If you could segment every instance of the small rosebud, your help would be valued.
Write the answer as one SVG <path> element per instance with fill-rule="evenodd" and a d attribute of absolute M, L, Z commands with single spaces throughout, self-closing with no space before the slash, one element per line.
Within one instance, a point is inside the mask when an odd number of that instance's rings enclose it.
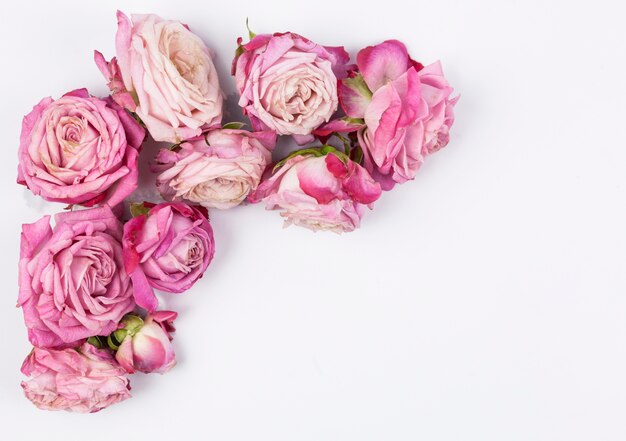
<path fill-rule="evenodd" d="M 135 370 L 146 373 L 164 373 L 170 370 L 176 363 L 174 350 L 172 345 L 170 332 L 174 330 L 172 322 L 177 316 L 176 312 L 166 311 L 157 311 L 140 322 L 132 318 L 122 323 L 126 328 L 117 331 L 125 331 L 126 335 L 117 349 L 116 358 L 120 365 L 130 373 L 134 374 Z M 142 320 L 135 316 L 126 316 L 135 318 Z"/>

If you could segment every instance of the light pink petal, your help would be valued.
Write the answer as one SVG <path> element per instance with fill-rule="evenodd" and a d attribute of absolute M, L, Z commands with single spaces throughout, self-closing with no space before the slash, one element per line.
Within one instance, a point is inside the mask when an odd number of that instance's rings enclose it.
<path fill-rule="evenodd" d="M 404 44 L 396 40 L 389 40 L 375 46 L 370 46 L 363 49 L 357 54 L 357 64 L 362 75 L 370 90 L 374 92 L 387 83 L 396 79 L 401 75 L 406 72 L 409 66 L 409 58 L 406 47 Z"/>

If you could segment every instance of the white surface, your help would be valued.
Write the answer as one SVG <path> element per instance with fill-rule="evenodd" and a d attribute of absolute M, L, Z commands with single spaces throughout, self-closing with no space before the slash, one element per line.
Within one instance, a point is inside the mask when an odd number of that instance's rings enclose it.
<path fill-rule="evenodd" d="M 177 1 L 154 2 L 4 1 L 0 17 L 1 89 L 0 125 L 5 155 L 0 163 L 3 194 L 0 267 L 4 292 L 0 299 L 0 440 L 76 440 L 153 439 L 270 441 L 331 440 L 593 441 L 626 439 L 626 138 L 624 134 L 626 63 L 623 4 L 616 1 L 440 1 L 359 3 L 350 1 L 280 2 Z M 414 57 L 426 63 L 441 58 L 449 80 L 462 95 L 450 145 L 429 159 L 416 180 L 385 194 L 357 232 L 341 236 L 291 228 L 282 230 L 279 216 L 254 205 L 212 214 L 218 252 L 204 279 L 189 293 L 167 299 L 166 306 L 180 311 L 175 342 L 180 364 L 166 376 L 133 376 L 133 399 L 91 416 L 38 411 L 21 395 L 19 366 L 29 350 L 20 310 L 15 309 L 20 224 L 63 209 L 61 204 L 45 203 L 14 183 L 21 117 L 42 97 L 84 86 L 101 95 L 106 86 L 92 61 L 93 48 L 113 56 L 116 7 L 128 12 L 151 12 L 186 22 L 216 51 L 223 89 L 232 94 L 234 86 L 228 71 L 237 36 L 245 35 L 245 17 L 257 33 L 292 30 L 328 46 L 343 44 L 351 51 L 392 37 L 405 41 Z"/>

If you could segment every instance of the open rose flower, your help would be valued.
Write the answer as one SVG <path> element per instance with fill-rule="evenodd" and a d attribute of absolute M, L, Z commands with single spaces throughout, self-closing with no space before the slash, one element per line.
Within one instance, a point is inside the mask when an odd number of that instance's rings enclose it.
<path fill-rule="evenodd" d="M 309 135 L 315 128 L 328 121 L 338 107 L 337 86 L 337 78 L 345 76 L 345 65 L 350 57 L 342 47 L 324 47 L 294 33 L 255 35 L 248 44 L 240 45 L 237 56 L 233 62 L 233 73 L 240 96 L 239 104 L 250 119 L 255 130 L 270 129 L 281 135 Z"/>
<path fill-rule="evenodd" d="M 203 136 L 183 142 L 176 150 L 162 149 L 157 156 L 157 164 L 154 169 L 161 172 L 157 179 L 157 186 L 162 196 L 168 200 L 185 200 L 200 204 L 208 208 L 226 209 L 240 204 L 250 192 L 257 188 L 267 164 L 271 162 L 271 152 L 275 146 L 276 135 L 272 132 L 249 132 L 244 130 L 226 129 L 211 130 Z"/>
<path fill-rule="evenodd" d="M 61 350 L 34 348 L 22 365 L 22 373 L 31 378 L 21 384 L 27 398 L 38 408 L 46 410 L 62 410 L 81 413 L 96 412 L 130 397 L 130 385 L 125 370 L 118 364 L 110 353 L 86 343 L 77 349 L 69 348 Z"/>
<path fill-rule="evenodd" d="M 130 315 L 121 322 L 127 326 L 115 332 L 125 334 L 122 342 L 117 350 L 115 357 L 120 364 L 128 372 L 133 374 L 135 370 L 146 373 L 165 373 L 175 366 L 176 362 L 174 349 L 171 342 L 172 338 L 171 334 L 174 330 L 173 321 L 177 318 L 177 313 L 172 311 L 158 311 L 149 315 L 143 320 L 137 316 Z"/>
<path fill-rule="evenodd" d="M 267 209 L 280 209 L 286 225 L 294 224 L 306 227 L 312 230 L 330 230 L 338 233 L 351 231 L 358 228 L 366 207 L 370 207 L 381 195 L 380 185 L 372 179 L 365 169 L 339 152 L 326 149 L 307 149 L 287 159 L 283 165 L 270 177 L 261 183 L 255 192 L 247 198 L 252 202 L 265 201 Z"/>
<path fill-rule="evenodd" d="M 137 164 L 138 152 L 145 135 L 143 128 L 123 109 L 110 99 L 104 100 L 90 96 L 86 89 L 79 89 L 68 93 L 56 101 L 49 97 L 41 100 L 23 120 L 19 149 L 18 182 L 25 185 L 34 193 L 50 201 L 90 206 L 104 201 L 113 206 L 119 203 L 137 188 Z"/>
<path fill-rule="evenodd" d="M 122 13 L 117 11 L 118 29 L 116 37 L 116 56 L 108 64 L 102 54 L 96 51 L 95 62 L 107 80 L 114 99 L 121 105 L 136 113 L 141 119 L 155 140 L 177 143 L 185 139 L 200 135 L 203 128 L 217 124 L 221 121 L 223 97 L 218 78 L 209 50 L 201 39 L 180 22 L 164 20 L 155 15 L 132 15 L 132 22 Z"/>
<path fill-rule="evenodd" d="M 349 118 L 340 123 L 333 121 L 316 134 L 326 135 L 331 131 L 345 131 L 358 130 L 358 138 L 364 154 L 365 166 L 386 191 L 398 184 L 414 178 L 425 157 L 445 146 L 449 139 L 449 130 L 454 121 L 453 109 L 459 97 L 451 98 L 453 90 L 445 79 L 439 62 L 424 67 L 410 58 L 403 43 L 395 40 L 389 40 L 375 46 L 362 49 L 357 56 L 358 69 L 340 83 L 339 98 L 343 109 Z"/>
<path fill-rule="evenodd" d="M 133 282 L 136 303 L 151 312 L 156 310 L 158 302 L 152 288 L 171 293 L 180 293 L 190 288 L 204 273 L 214 255 L 214 242 L 212 228 L 205 214 L 195 208 L 180 202 L 163 203 L 150 207 L 146 214 L 137 215 L 125 224 L 123 242 L 125 267 Z M 143 203 L 145 208 L 151 205 Z"/>
<path fill-rule="evenodd" d="M 54 231 L 50 226 L 50 216 L 45 216 L 35 223 L 22 225 L 21 248 L 19 266 L 19 289 L 18 306 L 22 307 L 29 338 L 33 345 L 39 347 L 74 347 L 91 336 L 108 334 L 115 330 L 120 319 L 135 307 L 131 282 L 123 266 L 122 240 L 122 226 L 108 206 L 99 208 L 56 214 Z"/>

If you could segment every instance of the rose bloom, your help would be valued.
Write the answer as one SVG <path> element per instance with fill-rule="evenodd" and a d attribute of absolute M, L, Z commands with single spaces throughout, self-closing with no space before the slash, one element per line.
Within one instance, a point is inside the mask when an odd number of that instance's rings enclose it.
<path fill-rule="evenodd" d="M 232 70 L 240 96 L 239 104 L 250 119 L 255 130 L 270 129 L 281 135 L 308 135 L 316 128 L 330 119 L 338 106 L 337 87 L 337 77 L 345 76 L 345 65 L 350 57 L 342 47 L 324 47 L 294 33 L 272 34 L 258 35 L 245 45 L 241 45 L 233 64 Z"/>
<path fill-rule="evenodd" d="M 351 231 L 358 228 L 366 207 L 371 208 L 373 203 L 380 197 L 381 191 L 380 185 L 374 181 L 364 168 L 347 158 L 341 159 L 334 153 L 329 153 L 324 156 L 307 154 L 289 158 L 282 167 L 270 177 L 261 183 L 255 192 L 247 198 L 252 202 L 265 201 L 267 210 L 277 209 L 285 219 L 285 226 L 292 224 L 303 226 L 313 230 L 330 230 L 338 233 Z"/>
<path fill-rule="evenodd" d="M 152 288 L 172 293 L 180 293 L 190 288 L 203 274 L 214 256 L 214 242 L 212 228 L 205 214 L 195 208 L 179 202 L 157 204 L 152 207 L 147 214 L 136 216 L 125 224 L 123 242 L 125 267 L 133 281 L 135 299 L 138 305 L 151 312 L 156 310 L 158 303 Z"/>
<path fill-rule="evenodd" d="M 273 132 L 248 132 L 243 130 L 220 129 L 209 131 L 203 136 L 183 142 L 176 150 L 162 149 L 157 156 L 157 164 L 154 169 L 161 172 L 157 179 L 157 186 L 162 196 L 168 200 L 185 200 L 200 204 L 208 208 L 226 209 L 240 204 L 250 192 L 257 188 L 267 164 L 271 162 L 271 152 L 275 146 L 276 136 Z"/>
<path fill-rule="evenodd" d="M 24 362 L 21 369 L 23 374 L 32 378 L 21 384 L 27 398 L 40 409 L 49 410 L 62 410 L 85 413 L 96 412 L 130 397 L 130 385 L 125 370 L 118 364 L 110 353 L 86 343 L 77 349 L 70 348 L 59 350 L 40 348 L 34 348 Z"/>
<path fill-rule="evenodd" d="M 116 56 L 108 64 L 100 52 L 95 52 L 95 62 L 107 80 L 115 100 L 139 116 L 155 140 L 177 143 L 185 139 L 200 135 L 203 128 L 217 124 L 221 121 L 223 97 L 215 67 L 208 49 L 201 39 L 180 22 L 164 20 L 155 15 L 132 15 L 132 22 L 122 13 L 117 11 L 118 29 L 116 37 Z"/>
<path fill-rule="evenodd" d="M 142 127 L 123 109 L 110 99 L 104 100 L 90 96 L 86 89 L 79 89 L 68 93 L 56 101 L 49 97 L 41 100 L 23 120 L 19 150 L 18 183 L 26 185 L 32 192 L 50 201 L 89 206 L 105 201 L 112 206 L 116 205 L 137 188 L 137 156 L 145 134 Z"/>
<path fill-rule="evenodd" d="M 22 225 L 22 230 L 19 269 L 19 292 L 18 305 L 22 308 L 30 342 L 36 347 L 65 347 L 76 346 L 89 337 L 108 334 L 115 330 L 120 319 L 135 307 L 130 279 L 123 267 L 122 238 L 122 226 L 108 206 L 99 208 L 56 214 L 54 231 L 49 225 L 50 216 L 45 216 L 35 223 Z"/>
<path fill-rule="evenodd" d="M 175 366 L 176 362 L 174 349 L 171 342 L 173 338 L 170 334 L 174 331 L 173 320 L 177 318 L 177 313 L 172 311 L 158 311 L 147 316 L 141 325 L 127 334 L 118 349 L 115 356 L 120 365 L 129 373 L 134 373 L 135 370 L 146 373 L 165 373 Z M 137 316 L 135 320 L 141 320 Z"/>
<path fill-rule="evenodd" d="M 449 140 L 449 130 L 454 121 L 453 109 L 459 97 L 451 98 L 453 90 L 445 79 L 439 62 L 424 67 L 410 58 L 403 43 L 395 40 L 389 40 L 375 46 L 362 49 L 357 56 L 358 71 L 354 72 L 340 84 L 339 98 L 344 111 L 350 118 L 363 119 L 365 126 L 358 131 L 359 141 L 364 153 L 365 166 L 386 191 L 398 184 L 414 178 L 425 157 L 445 146 Z"/>

